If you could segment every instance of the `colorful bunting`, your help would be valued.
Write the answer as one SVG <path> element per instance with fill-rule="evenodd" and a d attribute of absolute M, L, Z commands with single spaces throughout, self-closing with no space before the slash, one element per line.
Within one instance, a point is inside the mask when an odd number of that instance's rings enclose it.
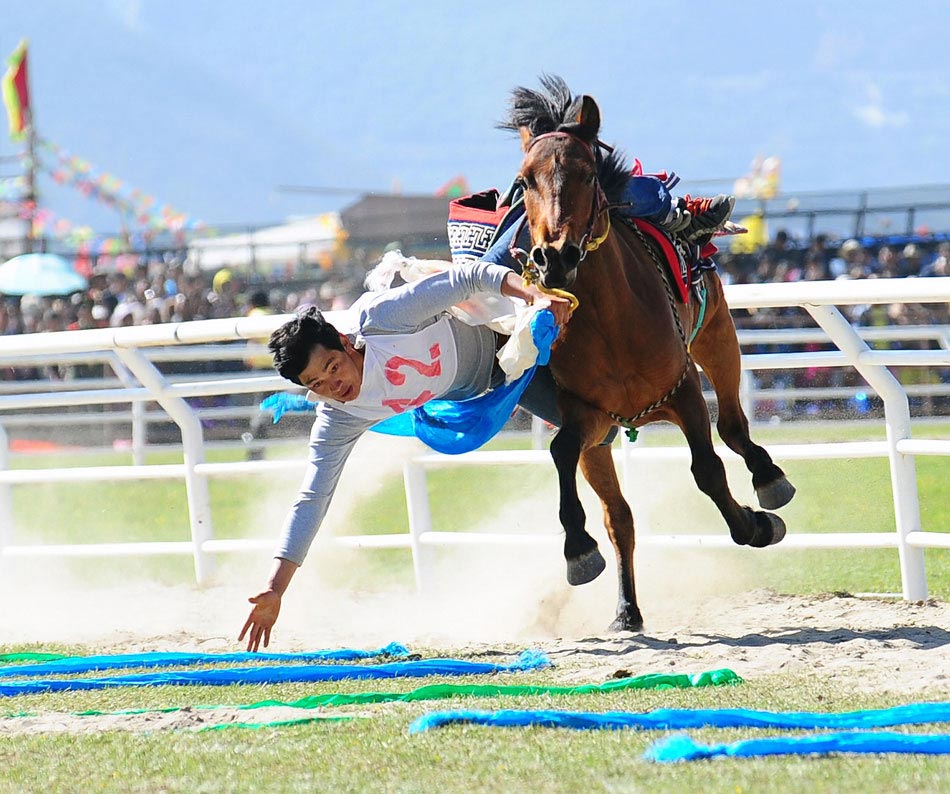
<path fill-rule="evenodd" d="M 131 189 L 126 196 L 122 193 L 123 181 L 112 174 L 98 171 L 86 160 L 73 155 L 48 139 L 41 139 L 38 143 L 40 149 L 53 155 L 57 161 L 56 165 L 50 166 L 41 161 L 37 163 L 38 169 L 48 174 L 57 184 L 72 187 L 88 198 L 97 200 L 113 208 L 135 224 L 152 232 L 175 232 L 203 228 L 203 223 L 191 219 L 184 213 L 168 205 L 161 206 L 157 211 L 153 209 L 157 199 L 137 189 Z"/>

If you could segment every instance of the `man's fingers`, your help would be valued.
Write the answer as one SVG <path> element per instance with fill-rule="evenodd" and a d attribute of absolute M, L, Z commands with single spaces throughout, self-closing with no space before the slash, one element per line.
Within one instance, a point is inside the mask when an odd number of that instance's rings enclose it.
<path fill-rule="evenodd" d="M 265 648 L 269 647 L 270 636 L 271 632 L 270 628 L 265 628 L 264 631 L 264 644 L 263 642 Z"/>
<path fill-rule="evenodd" d="M 253 618 L 249 617 L 245 623 L 237 639 L 238 642 L 241 642 L 253 622 Z"/>

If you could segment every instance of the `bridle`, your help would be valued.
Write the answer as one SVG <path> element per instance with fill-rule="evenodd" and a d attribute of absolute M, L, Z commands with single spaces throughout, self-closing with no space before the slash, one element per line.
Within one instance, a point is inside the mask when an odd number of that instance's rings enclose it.
<path fill-rule="evenodd" d="M 588 252 L 597 250 L 610 234 L 609 204 L 596 173 L 598 158 L 595 147 L 599 147 L 612 152 L 612 148 L 598 140 L 592 145 L 571 132 L 559 130 L 539 135 L 531 139 L 525 150 L 526 156 L 540 140 L 555 138 L 569 138 L 581 143 L 595 169 L 595 192 L 586 229 L 579 244 L 581 252 L 580 263 L 584 260 Z M 509 252 L 513 258 L 521 264 L 526 282 L 535 284 L 540 278 L 538 267 L 531 254 L 517 246 L 517 241 L 527 222 L 527 211 L 519 221 L 509 247 Z M 594 229 L 602 215 L 606 220 L 606 227 L 601 235 L 594 236 Z"/>

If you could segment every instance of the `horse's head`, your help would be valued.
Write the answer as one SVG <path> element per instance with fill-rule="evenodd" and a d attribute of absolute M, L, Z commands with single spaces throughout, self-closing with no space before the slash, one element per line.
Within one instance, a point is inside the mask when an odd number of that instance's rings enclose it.
<path fill-rule="evenodd" d="M 607 202 L 598 179 L 600 112 L 594 98 L 584 95 L 573 100 L 554 129 L 538 133 L 536 125 L 524 124 L 519 126 L 524 156 L 519 175 L 524 191 L 526 214 L 531 236 L 530 264 L 536 267 L 543 287 L 566 288 L 574 283 L 580 263 L 608 228 Z"/>

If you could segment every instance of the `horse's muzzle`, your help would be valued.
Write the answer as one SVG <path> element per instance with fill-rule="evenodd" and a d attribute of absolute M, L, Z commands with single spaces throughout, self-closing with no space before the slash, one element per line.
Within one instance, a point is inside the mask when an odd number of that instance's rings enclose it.
<path fill-rule="evenodd" d="M 537 268 L 540 274 L 542 285 L 547 288 L 566 288 L 571 286 L 576 278 L 577 268 L 583 258 L 583 252 L 578 245 L 571 243 L 566 243 L 559 249 L 552 246 L 538 245 L 533 248 L 530 255 L 532 262 Z"/>

